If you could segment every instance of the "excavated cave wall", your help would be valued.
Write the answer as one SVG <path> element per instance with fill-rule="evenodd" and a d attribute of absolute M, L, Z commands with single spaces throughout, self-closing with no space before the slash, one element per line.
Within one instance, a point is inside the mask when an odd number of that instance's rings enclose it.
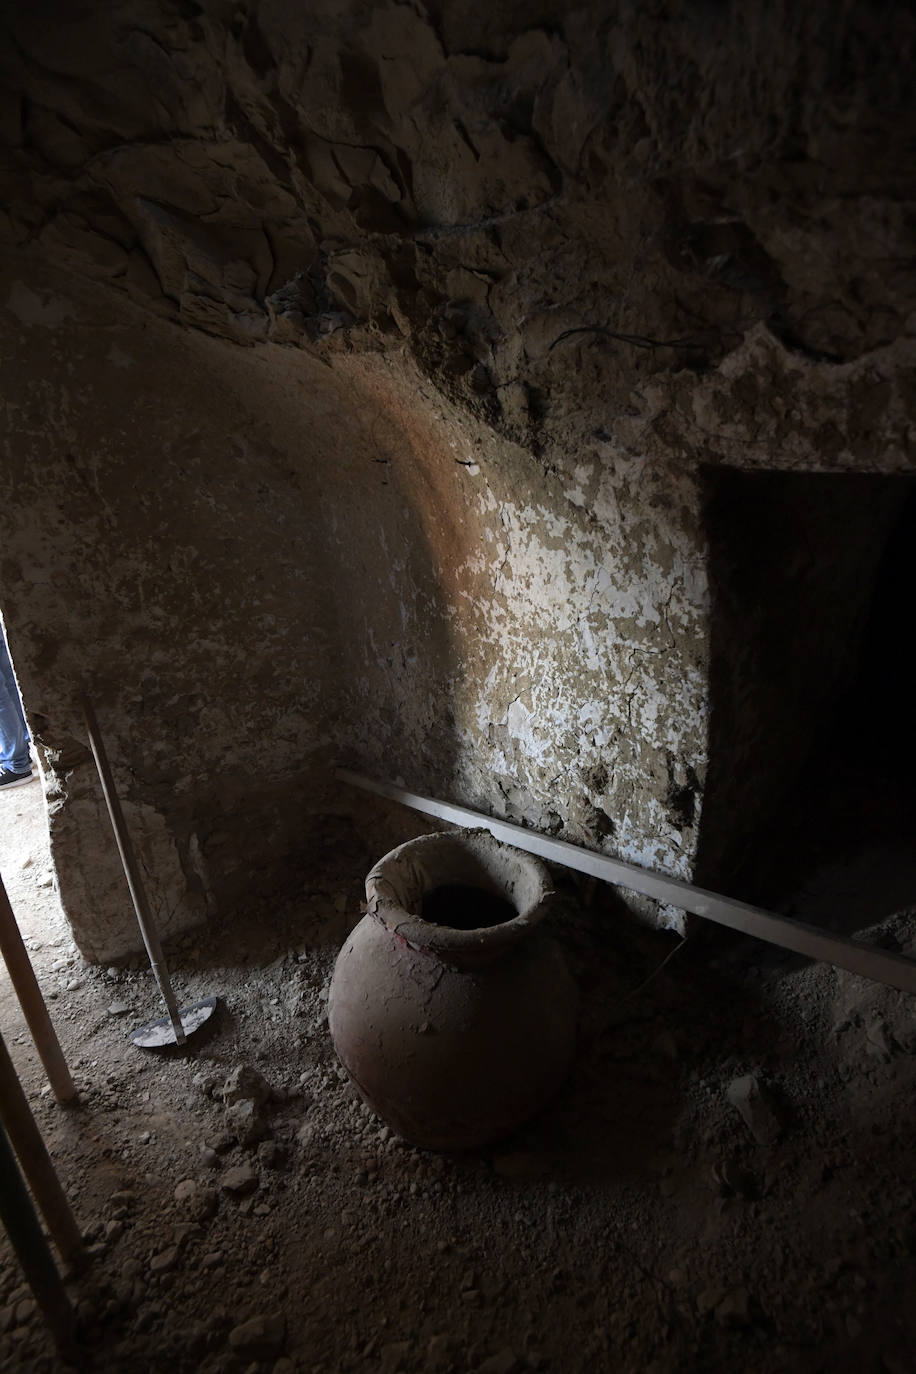
<path fill-rule="evenodd" d="M 406 359 L 341 354 L 331 368 L 301 352 L 267 344 L 255 354 L 144 316 L 129 303 L 19 258 L 2 280 L 2 358 L 9 394 L 3 468 L 17 500 L 3 509 L 0 593 L 23 693 L 52 775 L 52 837 L 62 896 L 87 955 L 112 959 L 135 939 L 79 711 L 79 694 L 88 691 L 102 720 L 165 932 L 270 887 L 302 866 L 318 816 L 342 808 L 325 783 L 335 760 L 575 837 L 687 873 L 678 816 L 667 813 L 675 769 L 695 778 L 703 767 L 703 580 L 696 485 L 680 477 L 672 520 L 672 479 L 665 466 L 639 465 L 640 492 L 658 491 L 658 513 L 628 499 L 631 464 L 622 462 L 594 474 L 591 512 L 579 490 L 545 489 L 541 462 L 461 414 L 424 384 Z"/>
<path fill-rule="evenodd" d="M 722 628 L 743 623 L 710 588 L 709 470 L 839 474 L 911 471 L 916 367 L 911 65 L 915 25 L 907 7 L 666 5 L 428 4 L 269 3 L 29 7 L 8 20 L 1 113 L 5 439 L 0 595 L 24 692 L 55 775 L 52 825 L 62 893 L 87 954 L 109 958 L 132 939 L 110 854 L 98 863 L 85 837 L 103 826 L 73 700 L 84 681 L 97 697 L 166 924 L 195 919 L 291 874 L 317 818 L 346 805 L 325 786 L 332 758 L 690 877 L 703 839 L 714 877 L 797 767 L 798 739 L 772 740 L 771 723 L 791 702 L 757 649 L 722 653 Z M 840 680 L 886 530 L 886 516 L 865 501 L 851 541 L 824 535 L 824 558 L 845 557 L 838 575 L 782 577 L 782 599 L 819 623 L 795 664 L 799 698 L 816 703 Z M 788 526 L 817 544 L 819 521 L 794 512 Z M 845 613 L 820 614 L 837 586 L 851 595 Z"/>
<path fill-rule="evenodd" d="M 288 864 L 308 841 L 320 771 L 315 761 L 328 742 L 325 669 L 333 639 L 323 591 L 321 534 L 313 527 L 318 496 L 311 463 L 290 459 L 290 400 L 275 383 L 258 405 L 246 404 L 251 362 L 234 376 L 232 350 L 210 339 L 169 328 L 75 281 L 51 295 L 46 271 L 35 289 L 23 270 L 4 280 L 3 376 L 9 403 L 6 414 L 0 598 L 29 719 L 49 769 L 52 843 L 62 895 L 85 953 L 112 958 L 137 940 L 83 725 L 80 696 L 89 693 L 99 717 L 160 922 L 166 934 L 248 890 L 257 891 L 265 866 Z M 313 405 L 296 408 L 294 434 L 314 427 Z"/>

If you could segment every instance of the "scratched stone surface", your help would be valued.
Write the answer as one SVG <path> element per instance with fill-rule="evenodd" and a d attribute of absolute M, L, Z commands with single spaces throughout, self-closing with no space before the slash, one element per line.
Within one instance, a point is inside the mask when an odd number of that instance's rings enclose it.
<path fill-rule="evenodd" d="M 793 778 L 810 724 L 843 683 L 884 543 L 904 501 L 899 477 L 913 471 L 916 286 L 911 168 L 913 16 L 901 5 L 875 20 L 868 6 L 736 7 L 490 5 L 314 4 L 24 7 L 5 19 L 0 142 L 3 406 L 0 604 L 43 763 L 60 891 L 84 955 L 104 961 L 137 946 L 76 703 L 82 690 L 94 695 L 159 918 L 168 933 L 295 884 L 362 813 L 330 780 L 335 761 L 686 878 L 718 883 Z M 679 913 L 632 902 L 653 923 L 680 925 Z"/>

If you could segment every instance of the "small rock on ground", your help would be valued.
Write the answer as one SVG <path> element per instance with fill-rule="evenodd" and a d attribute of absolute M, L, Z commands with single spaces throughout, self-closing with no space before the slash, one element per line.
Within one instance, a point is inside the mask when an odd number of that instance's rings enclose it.
<path fill-rule="evenodd" d="M 255 1360 L 272 1359 L 279 1355 L 285 1338 L 285 1318 L 281 1313 L 254 1316 L 231 1330 L 229 1338 L 230 1347 L 239 1356 Z"/>
<path fill-rule="evenodd" d="M 772 1145 L 779 1139 L 782 1127 L 769 1095 L 753 1074 L 733 1079 L 726 1090 L 727 1099 L 739 1113 L 756 1140 L 763 1145 Z"/>
<path fill-rule="evenodd" d="M 251 1165 L 246 1163 L 229 1169 L 221 1178 L 220 1185 L 223 1190 L 238 1196 L 243 1196 L 252 1192 L 258 1187 L 259 1179 L 258 1175 Z"/>

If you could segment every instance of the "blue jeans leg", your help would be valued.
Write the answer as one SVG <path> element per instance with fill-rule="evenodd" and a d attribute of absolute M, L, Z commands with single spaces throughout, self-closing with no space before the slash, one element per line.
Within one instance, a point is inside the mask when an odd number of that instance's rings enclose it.
<path fill-rule="evenodd" d="M 0 632 L 0 768 L 6 771 L 23 773 L 31 770 L 28 733 L 14 676 L 5 641 Z"/>

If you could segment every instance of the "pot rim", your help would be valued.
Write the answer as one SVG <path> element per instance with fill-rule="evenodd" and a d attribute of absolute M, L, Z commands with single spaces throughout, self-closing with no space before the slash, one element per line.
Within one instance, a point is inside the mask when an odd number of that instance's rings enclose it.
<path fill-rule="evenodd" d="M 479 956 L 494 955 L 514 944 L 540 923 L 548 913 L 548 901 L 555 894 L 546 864 L 534 856 L 496 839 L 484 828 L 473 829 L 436 832 L 418 837 L 392 850 L 377 863 L 366 878 L 367 913 L 412 948 L 436 954 Z M 435 857 L 436 849 L 463 848 L 473 856 L 507 856 L 532 882 L 532 898 L 514 918 L 495 925 L 466 930 L 428 922 L 418 915 L 405 910 L 395 892 L 392 880 L 401 866 L 418 883 L 419 859 Z"/>

